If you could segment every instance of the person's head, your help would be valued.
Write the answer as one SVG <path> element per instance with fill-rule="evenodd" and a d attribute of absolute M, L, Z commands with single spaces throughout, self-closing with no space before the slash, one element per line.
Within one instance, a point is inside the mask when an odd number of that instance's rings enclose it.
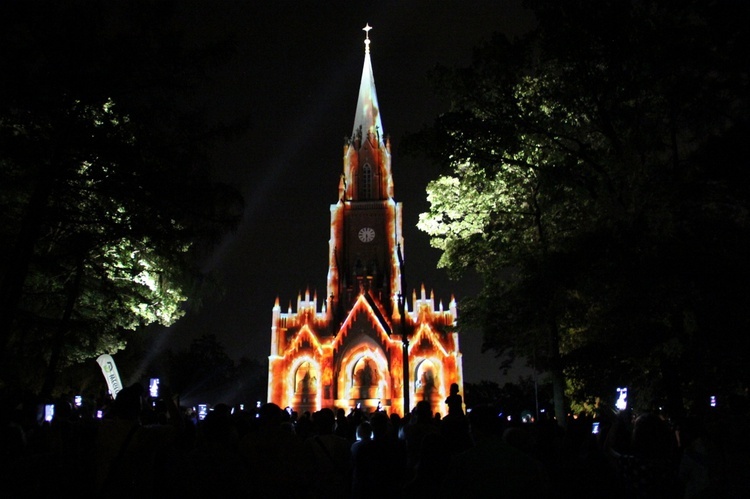
<path fill-rule="evenodd" d="M 395 413 L 391 413 L 389 417 L 391 424 L 394 428 L 399 428 L 402 423 L 402 419 L 399 414 Z"/>
<path fill-rule="evenodd" d="M 357 426 L 356 433 L 357 440 L 371 440 L 373 435 L 372 427 L 369 421 L 364 420 Z"/>
<path fill-rule="evenodd" d="M 117 418 L 134 420 L 140 417 L 142 409 L 142 401 L 144 390 L 143 386 L 139 383 L 135 383 L 131 385 L 123 388 L 116 395 L 113 406 L 114 413 Z"/>
<path fill-rule="evenodd" d="M 228 404 L 224 403 L 219 403 L 214 406 L 214 407 L 212 412 L 222 417 L 230 417 L 232 412 L 231 408 Z"/>
<path fill-rule="evenodd" d="M 426 400 L 422 400 L 417 403 L 414 412 L 415 417 L 416 415 L 416 422 L 429 422 L 432 418 L 432 412 L 430 403 Z"/>
<path fill-rule="evenodd" d="M 328 434 L 334 431 L 336 421 L 335 419 L 335 415 L 332 409 L 328 408 L 324 408 L 314 413 L 313 420 L 316 432 L 320 434 Z"/>
<path fill-rule="evenodd" d="M 277 405 L 273 403 L 265 403 L 258 410 L 258 419 L 260 424 L 267 426 L 279 426 L 284 419 L 284 411 Z"/>
<path fill-rule="evenodd" d="M 636 418 L 632 434 L 632 441 L 633 451 L 637 454 L 647 457 L 661 457 L 669 454 L 672 450 L 674 434 L 666 422 L 657 415 L 653 413 L 644 413 Z"/>
<path fill-rule="evenodd" d="M 459 387 L 457 383 L 452 383 L 450 386 L 450 395 L 457 395 L 459 392 Z"/>
<path fill-rule="evenodd" d="M 384 438 L 388 431 L 390 420 L 388 416 L 385 412 L 381 411 L 377 411 L 372 415 L 370 419 L 370 423 L 372 428 L 373 436 L 376 439 Z"/>
<path fill-rule="evenodd" d="M 54 408 L 54 416 L 53 421 L 61 421 L 68 420 L 72 416 L 73 412 L 73 408 L 71 403 L 66 399 L 64 398 L 60 398 L 55 401 Z"/>

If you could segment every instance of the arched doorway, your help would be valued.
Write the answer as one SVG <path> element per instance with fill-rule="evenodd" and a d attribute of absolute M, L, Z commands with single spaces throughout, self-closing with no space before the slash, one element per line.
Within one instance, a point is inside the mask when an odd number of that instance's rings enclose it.
<path fill-rule="evenodd" d="M 430 359 L 425 359 L 417 365 L 416 372 L 415 401 L 425 400 L 430 402 L 431 409 L 433 413 L 437 411 L 440 406 L 441 398 L 441 391 L 440 372 L 439 365 Z"/>
<path fill-rule="evenodd" d="M 391 406 L 392 391 L 388 363 L 382 349 L 366 345 L 361 345 L 348 353 L 342 358 L 338 378 L 338 397 L 336 403 L 337 407 L 348 409 L 359 408 L 367 413 L 371 412 L 378 408 L 385 409 Z"/>
<path fill-rule="evenodd" d="M 300 413 L 307 411 L 313 412 L 318 410 L 318 388 L 320 377 L 318 366 L 308 360 L 302 361 L 294 372 L 294 389 L 293 408 Z"/>

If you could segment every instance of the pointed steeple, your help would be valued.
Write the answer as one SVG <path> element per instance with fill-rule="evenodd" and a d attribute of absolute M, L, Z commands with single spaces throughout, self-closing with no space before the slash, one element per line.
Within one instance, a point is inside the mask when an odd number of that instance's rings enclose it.
<path fill-rule="evenodd" d="M 369 31 L 373 28 L 368 24 L 362 29 L 366 32 L 365 45 L 365 56 L 353 129 L 352 136 L 355 137 L 361 127 L 362 134 L 366 137 L 368 132 L 382 138 L 383 130 L 380 115 L 372 67 L 370 55 L 370 46 Z"/>

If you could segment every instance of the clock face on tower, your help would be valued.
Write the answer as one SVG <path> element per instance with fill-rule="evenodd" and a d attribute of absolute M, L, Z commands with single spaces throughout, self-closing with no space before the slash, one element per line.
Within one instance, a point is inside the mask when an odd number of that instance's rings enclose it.
<path fill-rule="evenodd" d="M 371 242 L 375 237 L 375 232 L 373 228 L 368 227 L 364 227 L 358 231 L 358 236 L 361 241 L 365 243 Z"/>

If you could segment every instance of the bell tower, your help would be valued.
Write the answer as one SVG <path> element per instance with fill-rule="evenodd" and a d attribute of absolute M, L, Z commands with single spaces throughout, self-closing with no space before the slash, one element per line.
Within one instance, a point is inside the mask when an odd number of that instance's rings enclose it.
<path fill-rule="evenodd" d="M 334 317 L 339 318 L 347 311 L 360 292 L 366 290 L 383 305 L 385 314 L 392 317 L 397 311 L 397 296 L 400 292 L 399 251 L 403 252 L 402 222 L 402 206 L 393 199 L 394 192 L 391 168 L 391 150 L 389 138 L 384 138 L 370 55 L 369 24 L 365 30 L 365 57 L 352 133 L 344 143 L 343 166 L 339 187 L 339 199 L 331 208 L 331 232 L 329 242 L 329 268 L 327 289 L 329 310 Z"/>

